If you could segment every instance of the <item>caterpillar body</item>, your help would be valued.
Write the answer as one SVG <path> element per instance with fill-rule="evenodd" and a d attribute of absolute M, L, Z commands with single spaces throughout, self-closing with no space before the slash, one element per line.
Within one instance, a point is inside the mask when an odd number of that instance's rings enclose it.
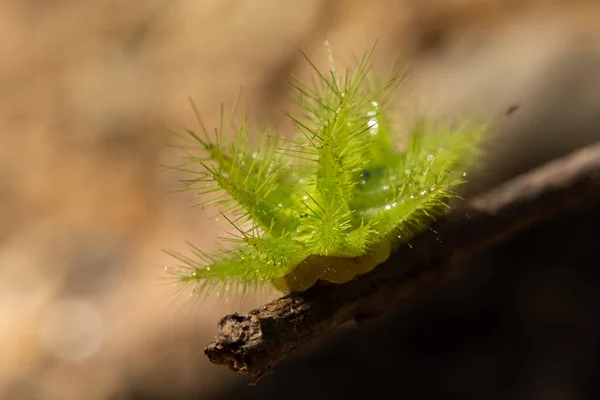
<path fill-rule="evenodd" d="M 231 248 L 216 254 L 208 254 L 197 248 L 192 249 L 192 257 L 170 251 L 180 262 L 175 274 L 181 283 L 195 283 L 198 291 L 220 285 L 241 284 L 245 287 L 270 282 L 281 291 L 304 291 L 320 280 L 341 284 L 370 271 L 388 258 L 394 248 L 428 226 L 446 207 L 447 200 L 455 196 L 455 188 L 465 181 L 465 172 L 474 159 L 484 131 L 483 127 L 465 123 L 457 127 L 420 121 L 411 131 L 405 149 L 398 151 L 388 115 L 388 96 L 397 87 L 398 79 L 379 85 L 368 84 L 371 52 L 360 60 L 356 68 L 340 79 L 332 66 L 328 74 L 323 74 L 313 65 L 317 78 L 314 88 L 295 80 L 293 84 L 302 113 L 292 117 L 296 130 L 295 136 L 289 139 L 274 135 L 263 135 L 258 146 L 250 146 L 247 122 L 235 131 L 237 137 L 230 143 L 225 142 L 220 129 L 214 139 L 205 130 L 202 136 L 188 130 L 189 136 L 208 156 L 202 157 L 190 154 L 186 164 L 176 168 L 193 174 L 191 179 L 184 181 L 186 189 L 196 191 L 206 204 L 219 206 L 232 227 Z"/>

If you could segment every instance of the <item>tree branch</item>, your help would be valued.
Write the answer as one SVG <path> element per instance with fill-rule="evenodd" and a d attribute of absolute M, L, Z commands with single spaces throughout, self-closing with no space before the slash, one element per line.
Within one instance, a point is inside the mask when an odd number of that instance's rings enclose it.
<path fill-rule="evenodd" d="M 600 200 L 600 143 L 589 146 L 514 179 L 466 203 L 463 207 L 455 209 L 434 224 L 430 230 L 419 235 L 371 272 L 342 285 L 320 283 L 305 292 L 290 294 L 243 315 L 233 313 L 223 317 L 219 323 L 217 336 L 204 350 L 212 363 L 228 365 L 233 371 L 259 378 L 273 370 L 277 363 L 304 346 L 349 321 L 370 319 L 398 306 L 402 301 L 454 273 L 458 263 L 529 228 L 533 225 L 581 206 Z"/>

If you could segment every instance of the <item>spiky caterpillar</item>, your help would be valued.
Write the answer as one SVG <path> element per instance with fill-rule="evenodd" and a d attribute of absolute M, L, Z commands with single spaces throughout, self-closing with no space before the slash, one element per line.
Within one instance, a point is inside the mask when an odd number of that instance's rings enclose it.
<path fill-rule="evenodd" d="M 322 74 L 312 63 L 318 78 L 313 89 L 297 81 L 293 82 L 303 114 L 292 117 L 296 128 L 295 137 L 287 139 L 274 135 L 264 135 L 259 145 L 253 149 L 249 142 L 247 122 L 237 131 L 234 143 L 224 144 L 221 127 L 212 140 L 203 126 L 204 137 L 188 130 L 190 137 L 209 155 L 203 159 L 190 154 L 190 163 L 177 169 L 193 173 L 195 177 L 185 182 L 186 189 L 193 190 L 206 200 L 203 204 L 218 206 L 235 231 L 229 239 L 236 247 L 210 255 L 193 247 L 194 258 L 171 252 L 183 264 L 174 271 L 182 283 L 198 283 L 197 290 L 240 282 L 244 287 L 269 282 L 282 291 L 304 291 L 320 280 L 334 283 L 344 283 L 371 270 L 388 258 L 393 249 L 423 229 L 445 209 L 447 200 L 456 196 L 455 188 L 464 182 L 465 171 L 474 157 L 483 132 L 482 127 L 466 124 L 453 128 L 449 126 L 431 126 L 423 120 L 414 127 L 403 151 L 398 151 L 387 113 L 387 97 L 396 87 L 393 80 L 379 86 L 369 85 L 370 57 L 369 53 L 341 81 L 331 66 L 329 75 Z"/>

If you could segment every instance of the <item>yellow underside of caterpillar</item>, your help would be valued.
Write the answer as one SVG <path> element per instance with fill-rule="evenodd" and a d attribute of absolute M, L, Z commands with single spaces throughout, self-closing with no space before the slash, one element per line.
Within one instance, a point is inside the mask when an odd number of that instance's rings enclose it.
<path fill-rule="evenodd" d="M 363 256 L 350 258 L 346 257 L 328 256 L 313 255 L 308 257 L 294 268 L 290 273 L 283 277 L 271 280 L 273 284 L 278 290 L 285 291 L 299 292 L 309 289 L 319 280 L 340 284 L 348 282 L 357 276 L 369 272 L 389 258 L 391 251 L 391 247 L 388 241 L 383 242 Z"/>

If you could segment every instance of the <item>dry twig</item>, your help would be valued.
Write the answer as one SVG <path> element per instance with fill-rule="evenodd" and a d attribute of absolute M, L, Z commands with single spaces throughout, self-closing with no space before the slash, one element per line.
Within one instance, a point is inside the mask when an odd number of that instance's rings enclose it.
<path fill-rule="evenodd" d="M 398 306 L 408 297 L 454 273 L 458 262 L 505 240 L 540 222 L 600 199 L 600 142 L 582 149 L 512 180 L 466 203 L 464 207 L 456 209 L 435 224 L 432 229 L 416 237 L 409 246 L 402 247 L 384 263 L 371 272 L 343 285 L 319 284 L 305 292 L 289 294 L 244 315 L 230 314 L 222 318 L 218 325 L 218 335 L 204 350 L 212 363 L 228 365 L 232 370 L 258 378 L 272 371 L 276 364 L 300 348 L 347 322 L 375 317 Z"/>

